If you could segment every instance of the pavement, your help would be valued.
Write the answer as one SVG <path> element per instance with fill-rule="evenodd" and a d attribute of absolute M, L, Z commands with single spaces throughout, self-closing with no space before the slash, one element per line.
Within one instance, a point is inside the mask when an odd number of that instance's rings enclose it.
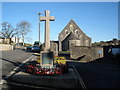
<path fill-rule="evenodd" d="M 73 68 L 69 68 L 68 71 L 69 72 L 61 75 L 46 75 L 42 76 L 38 75 L 32 75 L 21 71 L 21 72 L 16 73 L 16 74 L 11 76 L 9 79 L 12 81 L 19 83 L 24 83 L 26 85 L 30 85 L 37 86 L 41 87 L 41 86 L 54 88 L 59 89 L 57 88 L 62 89 L 78 89 L 80 86 L 80 84 L 79 84 L 77 76 Z"/>

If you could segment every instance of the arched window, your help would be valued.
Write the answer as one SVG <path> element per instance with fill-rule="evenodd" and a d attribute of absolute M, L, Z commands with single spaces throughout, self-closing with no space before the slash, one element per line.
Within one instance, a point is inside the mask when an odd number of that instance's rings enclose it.
<path fill-rule="evenodd" d="M 78 30 L 75 30 L 75 34 L 79 34 Z"/>
<path fill-rule="evenodd" d="M 73 25 L 70 25 L 70 30 L 73 31 Z"/>
<path fill-rule="evenodd" d="M 68 34 L 69 33 L 68 30 L 65 30 L 65 34 Z"/>

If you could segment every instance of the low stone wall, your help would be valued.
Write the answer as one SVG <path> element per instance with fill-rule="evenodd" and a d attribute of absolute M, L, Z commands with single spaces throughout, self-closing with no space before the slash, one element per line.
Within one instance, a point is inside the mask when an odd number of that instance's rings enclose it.
<path fill-rule="evenodd" d="M 0 44 L 0 51 L 9 50 L 13 50 L 13 45 L 4 44 Z"/>
<path fill-rule="evenodd" d="M 95 60 L 103 57 L 103 47 L 99 47 L 87 46 L 73 46 L 71 47 L 71 51 L 70 55 L 71 59 L 78 59 L 84 62 L 87 62 Z"/>
<path fill-rule="evenodd" d="M 26 49 L 26 47 L 17 45 L 14 47 L 17 49 Z"/>

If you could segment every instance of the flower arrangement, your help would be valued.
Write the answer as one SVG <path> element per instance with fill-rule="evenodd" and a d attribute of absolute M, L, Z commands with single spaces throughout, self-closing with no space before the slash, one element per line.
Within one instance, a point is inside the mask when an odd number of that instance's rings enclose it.
<path fill-rule="evenodd" d="M 52 68 L 41 68 L 40 64 L 37 64 L 37 61 L 36 63 L 34 62 L 30 62 L 30 63 L 25 65 L 25 70 L 26 68 L 25 72 L 35 75 L 55 75 L 67 73 L 68 69 L 67 71 L 67 65 L 65 64 L 56 64 L 56 67 Z"/>
<path fill-rule="evenodd" d="M 58 63 L 59 64 L 66 64 L 66 58 L 64 57 L 54 56 L 54 64 Z M 41 57 L 39 55 L 37 58 L 37 63 L 40 63 L 41 61 Z"/>
<path fill-rule="evenodd" d="M 68 70 L 65 57 L 61 57 L 57 56 L 54 57 L 54 66 L 56 67 L 50 68 L 43 68 L 40 66 L 41 58 L 42 57 L 38 56 L 36 61 L 32 61 L 24 65 L 24 69 L 23 70 L 28 73 L 36 75 L 55 75 L 67 73 Z"/>
<path fill-rule="evenodd" d="M 26 72 L 31 74 L 40 75 L 51 75 L 62 74 L 66 73 L 67 69 L 67 66 L 65 65 L 60 65 L 55 68 L 41 68 L 36 66 L 30 65 L 28 65 L 27 68 Z"/>

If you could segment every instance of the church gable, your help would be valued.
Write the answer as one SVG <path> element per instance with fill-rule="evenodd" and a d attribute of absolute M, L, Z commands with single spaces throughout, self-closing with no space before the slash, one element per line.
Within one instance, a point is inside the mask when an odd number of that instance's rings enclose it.
<path fill-rule="evenodd" d="M 73 20 L 70 20 L 70 21 L 61 32 L 59 35 L 59 39 L 62 41 L 72 32 L 76 34 L 77 35 L 80 35 L 81 34 L 82 36 L 83 32 Z M 78 37 L 79 37 L 80 36 L 78 36 Z"/>
<path fill-rule="evenodd" d="M 59 40 L 59 51 L 64 50 L 62 51 L 66 50 L 64 51 L 70 50 L 70 46 L 72 46 L 69 44 L 73 44 L 79 46 L 90 46 L 91 44 L 91 38 L 88 37 L 78 26 L 73 20 L 70 20 L 70 21 L 61 32 L 60 34 L 59 32 L 59 38 L 58 36 Z"/>

